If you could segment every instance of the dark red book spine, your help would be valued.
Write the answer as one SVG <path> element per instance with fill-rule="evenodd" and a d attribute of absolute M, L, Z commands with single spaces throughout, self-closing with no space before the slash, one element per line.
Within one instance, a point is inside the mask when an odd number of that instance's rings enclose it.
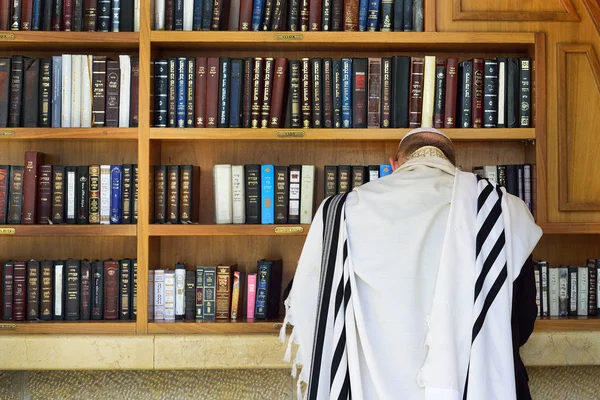
<path fill-rule="evenodd" d="M 207 66 L 207 57 L 197 57 L 195 61 L 196 63 L 195 95 L 195 119 L 196 117 L 195 126 L 201 128 L 206 127 L 206 102 L 207 94 L 206 90 L 207 86 L 207 78 L 206 74 Z"/>
<path fill-rule="evenodd" d="M 447 59 L 436 58 L 435 86 L 434 97 L 434 107 L 433 124 L 434 128 L 443 128 L 445 119 L 445 98 Z"/>
<path fill-rule="evenodd" d="M 2 284 L 0 293 L 2 294 L 2 320 L 6 321 L 13 320 L 14 316 L 13 311 L 14 283 L 14 262 L 5 262 L 2 266 L 2 277 L 1 275 Z"/>
<path fill-rule="evenodd" d="M 37 224 L 48 224 L 51 217 L 52 205 L 52 165 L 42 165 L 39 169 L 37 200 Z"/>
<path fill-rule="evenodd" d="M 302 126 L 305 128 L 310 128 L 311 122 L 311 67 L 309 58 L 301 58 L 301 98 L 302 120 Z"/>
<path fill-rule="evenodd" d="M 260 124 L 261 114 L 261 104 L 263 95 L 264 83 L 264 60 L 258 56 L 254 59 L 252 100 L 251 113 L 251 128 L 259 128 Z"/>
<path fill-rule="evenodd" d="M 367 118 L 368 100 L 367 96 L 368 62 L 367 58 L 355 58 L 353 61 L 353 89 L 352 102 L 353 110 L 352 114 L 353 120 L 353 128 L 367 128 Z"/>
<path fill-rule="evenodd" d="M 342 31 L 344 26 L 344 0 L 332 0 L 331 5 L 332 8 L 331 13 L 331 31 Z"/>
<path fill-rule="evenodd" d="M 358 14 L 359 2 L 355 0 L 344 0 L 344 9 L 343 13 L 344 23 L 344 31 L 358 31 Z"/>
<path fill-rule="evenodd" d="M 269 128 L 279 128 L 281 125 L 283 106 L 284 102 L 285 90 L 287 80 L 288 60 L 285 58 L 277 58 L 275 62 L 275 67 L 273 83 L 273 89 L 271 99 L 271 103 L 269 121 Z"/>
<path fill-rule="evenodd" d="M 422 116 L 423 93 L 424 67 L 424 58 L 420 57 L 413 57 L 411 61 L 410 95 L 409 112 L 409 128 L 417 128 L 421 126 Z"/>
<path fill-rule="evenodd" d="M 239 29 L 241 31 L 251 31 L 251 25 L 253 10 L 253 0 L 241 0 L 240 8 Z"/>
<path fill-rule="evenodd" d="M 321 31 L 322 16 L 323 0 L 309 0 L 309 31 Z"/>
<path fill-rule="evenodd" d="M 1 165 L 0 168 L 0 224 L 6 224 L 8 204 L 9 182 L 9 166 L 5 165 Z"/>
<path fill-rule="evenodd" d="M 80 316 L 81 320 L 90 320 L 91 316 L 91 263 L 88 261 L 84 261 L 81 263 L 80 288 Z"/>
<path fill-rule="evenodd" d="M 93 32 L 96 31 L 97 17 L 97 0 L 84 0 L 84 30 Z"/>
<path fill-rule="evenodd" d="M 10 0 L 0 0 L 0 30 L 5 31 L 5 30 L 9 30 L 10 10 Z"/>
<path fill-rule="evenodd" d="M 324 58 L 323 61 L 322 91 L 323 107 L 323 126 L 326 128 L 333 128 L 333 83 L 332 79 L 333 75 L 332 71 L 333 67 L 333 62 L 331 58 Z"/>
<path fill-rule="evenodd" d="M 263 94 L 261 110 L 261 117 L 260 128 L 267 128 L 269 124 L 270 108 L 272 91 L 273 87 L 274 73 L 275 60 L 272 58 L 266 58 L 265 61 Z"/>
<path fill-rule="evenodd" d="M 27 313 L 26 320 L 38 320 L 40 316 L 39 310 L 40 306 L 40 263 L 36 261 L 29 261 L 27 264 Z"/>
<path fill-rule="evenodd" d="M 130 127 L 138 127 L 139 119 L 139 57 L 135 56 L 135 57 L 131 56 L 131 89 L 130 100 L 131 104 L 130 113 Z"/>
<path fill-rule="evenodd" d="M 13 315 L 15 321 L 24 321 L 26 314 L 26 266 L 25 262 L 15 262 L 13 274 L 14 278 L 13 294 Z"/>
<path fill-rule="evenodd" d="M 382 105 L 381 114 L 381 128 L 387 128 L 391 127 L 391 107 L 392 85 L 392 58 L 382 58 L 382 84 L 381 101 Z"/>
<path fill-rule="evenodd" d="M 164 0 L 166 1 L 165 10 L 166 14 L 165 23 L 165 29 L 168 30 L 172 31 L 174 28 L 174 0 Z"/>
<path fill-rule="evenodd" d="M 456 99 L 457 95 L 458 73 L 458 59 L 454 58 L 447 58 L 446 90 L 445 88 L 445 113 L 444 128 L 454 128 L 456 121 Z"/>
<path fill-rule="evenodd" d="M 242 113 L 242 122 L 244 128 L 251 128 L 251 115 L 253 95 L 253 59 L 249 57 L 244 59 L 244 85 Z"/>
<path fill-rule="evenodd" d="M 104 276 L 104 319 L 118 319 L 119 303 L 119 299 L 118 295 L 119 291 L 119 261 L 104 261 L 104 267 L 105 271 Z"/>
<path fill-rule="evenodd" d="M 21 18 L 21 30 L 31 30 L 31 26 L 33 11 L 33 0 L 21 0 L 22 1 Z"/>
<path fill-rule="evenodd" d="M 25 153 L 25 162 L 23 188 L 23 199 L 22 224 L 34 224 L 36 221 L 36 210 L 37 188 L 37 182 L 39 170 L 39 166 L 41 163 L 41 154 L 37 152 L 28 152 Z"/>
<path fill-rule="evenodd" d="M 64 31 L 70 31 L 72 30 L 73 22 L 73 17 L 74 5 L 73 0 L 63 0 L 63 18 L 62 16 L 63 21 Z"/>
<path fill-rule="evenodd" d="M 368 88 L 369 92 L 368 99 L 368 103 L 367 128 L 380 128 L 381 122 L 381 58 L 368 58 Z"/>
<path fill-rule="evenodd" d="M 206 93 L 207 97 L 206 102 L 206 115 L 207 121 L 206 126 L 209 128 L 216 128 L 218 120 L 219 102 L 218 96 L 219 90 L 219 57 L 210 57 L 207 61 L 207 88 Z"/>
<path fill-rule="evenodd" d="M 484 60 L 476 57 L 473 61 L 473 86 L 472 93 L 473 97 L 472 104 L 472 128 L 482 128 L 483 110 L 483 78 Z"/>

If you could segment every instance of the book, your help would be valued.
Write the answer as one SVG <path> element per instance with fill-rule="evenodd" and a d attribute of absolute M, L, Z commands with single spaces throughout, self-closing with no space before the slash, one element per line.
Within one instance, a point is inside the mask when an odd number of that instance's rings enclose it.
<path fill-rule="evenodd" d="M 245 197 L 246 201 L 245 205 L 246 217 L 246 223 L 251 224 L 257 224 L 261 223 L 262 197 L 261 170 L 261 165 L 250 164 L 252 165 L 245 165 L 245 191 L 246 195 Z"/>
<path fill-rule="evenodd" d="M 154 271 L 154 320 L 156 321 L 165 320 L 165 270 L 160 269 Z"/>
<path fill-rule="evenodd" d="M 436 61 L 435 74 L 434 111 L 433 109 L 433 128 L 443 128 L 445 120 L 445 104 L 446 96 L 445 92 L 446 88 L 446 80 L 447 60 L 438 58 Z"/>
<path fill-rule="evenodd" d="M 101 261 L 94 261 L 92 267 L 91 299 L 91 320 L 99 320 L 103 319 L 104 305 L 104 263 Z"/>
<path fill-rule="evenodd" d="M 236 266 L 224 265 L 219 265 L 217 268 L 215 298 L 215 320 L 229 320 L 231 309 L 231 300 L 232 284 L 233 270 Z"/>
<path fill-rule="evenodd" d="M 75 224 L 77 221 L 77 202 L 76 198 L 77 190 L 77 168 L 73 166 L 65 166 L 65 219 L 66 223 L 71 224 Z"/>
<path fill-rule="evenodd" d="M 342 128 L 352 128 L 353 126 L 352 88 L 353 76 L 352 64 L 353 60 L 348 58 L 343 58 L 341 61 L 341 106 Z"/>
<path fill-rule="evenodd" d="M 213 175 L 215 202 L 215 224 L 229 224 L 233 222 L 232 188 L 232 166 L 230 165 L 221 164 L 213 166 Z"/>
<path fill-rule="evenodd" d="M 121 224 L 122 220 L 122 198 L 123 169 L 122 165 L 110 165 L 110 183 L 111 187 L 110 208 L 110 224 Z"/>
<path fill-rule="evenodd" d="M 559 315 L 559 271 L 558 267 L 549 267 L 548 270 L 548 291 L 549 313 L 549 317 L 558 317 Z"/>
<path fill-rule="evenodd" d="M 208 321 L 215 321 L 215 296 L 217 276 L 217 272 L 216 267 L 212 266 L 206 266 L 204 268 L 203 289 L 204 287 L 202 300 L 203 308 L 203 320 Z"/>
<path fill-rule="evenodd" d="M 368 73 L 368 60 L 365 58 L 354 58 L 352 68 L 352 85 L 353 89 L 352 98 L 352 128 L 367 128 L 367 105 L 368 101 L 367 94 L 368 89 L 367 85 Z"/>
<path fill-rule="evenodd" d="M 519 127 L 524 128 L 529 127 L 531 123 L 530 119 L 531 115 L 531 73 L 530 68 L 531 60 L 527 57 L 519 59 L 520 67 L 520 112 L 520 122 Z"/>
<path fill-rule="evenodd" d="M 39 167 L 42 162 L 42 156 L 40 152 L 25 151 L 25 161 L 23 179 L 23 202 L 21 223 L 26 224 L 34 224 L 36 221 L 36 205 Z"/>
<path fill-rule="evenodd" d="M 589 274 L 589 270 L 587 266 L 579 266 L 578 269 L 578 295 L 577 316 L 588 316 L 589 306 L 588 301 L 589 303 Z"/>
<path fill-rule="evenodd" d="M 382 60 L 379 58 L 368 58 L 368 94 L 367 117 L 367 128 L 380 128 L 381 124 L 381 114 L 382 70 Z"/>
<path fill-rule="evenodd" d="M 79 320 L 80 314 L 80 281 L 81 277 L 80 264 L 79 260 L 67 260 L 65 263 L 65 279 L 66 283 L 65 288 L 65 320 Z"/>
<path fill-rule="evenodd" d="M 54 273 L 52 261 L 45 260 L 40 262 L 40 302 L 39 319 L 45 321 L 52 320 L 52 316 L 53 310 L 52 311 L 53 297 L 53 286 L 52 282 Z M 5 283 L 4 279 L 1 280 Z"/>
<path fill-rule="evenodd" d="M 233 281 L 231 293 L 231 304 L 230 317 L 232 321 L 236 321 L 241 315 L 241 307 L 242 301 L 241 297 L 242 293 L 241 291 L 242 287 L 242 271 L 233 271 Z"/>
<path fill-rule="evenodd" d="M 314 199 L 314 193 L 316 181 L 315 176 L 315 165 L 302 165 L 301 177 L 302 185 L 301 183 L 300 220 L 300 224 L 308 224 L 312 223 Z"/>
<path fill-rule="evenodd" d="M 51 219 L 52 205 L 52 165 L 41 165 L 39 168 L 39 175 L 37 185 L 38 185 L 37 192 L 37 199 L 36 222 L 39 224 L 49 224 Z"/>
<path fill-rule="evenodd" d="M 27 297 L 26 320 L 38 320 L 40 316 L 40 262 L 32 260 L 27 262 L 26 267 L 26 273 Z"/>
<path fill-rule="evenodd" d="M 24 171 L 24 167 L 20 166 L 11 166 L 9 172 L 9 191 L 8 198 L 7 223 L 10 224 L 20 224 L 22 220 L 23 193 Z"/>
<path fill-rule="evenodd" d="M 64 262 L 59 260 L 54 262 L 54 283 L 53 290 L 54 294 L 53 309 L 53 320 L 65 320 L 64 307 L 65 286 L 64 282 L 65 266 Z"/>
<path fill-rule="evenodd" d="M 80 274 L 80 320 L 90 320 L 92 308 L 91 309 L 92 279 L 92 262 L 85 260 L 81 261 Z"/>
<path fill-rule="evenodd" d="M 337 194 L 338 183 L 337 181 L 338 175 L 337 166 L 333 165 L 325 165 L 324 168 L 324 198 L 329 198 L 327 197 L 333 196 Z"/>
<path fill-rule="evenodd" d="M 104 261 L 104 308 L 103 317 L 107 320 L 114 320 L 118 319 L 119 313 L 119 262 L 114 260 Z"/>
<path fill-rule="evenodd" d="M 124 259 L 119 261 L 119 271 L 119 320 L 129 320 L 131 312 L 130 306 L 130 302 L 132 287 L 132 271 L 131 260 L 127 259 Z"/>
<path fill-rule="evenodd" d="M 484 81 L 484 60 L 479 58 L 473 58 L 472 97 L 472 128 L 482 128 L 483 112 Z"/>
<path fill-rule="evenodd" d="M 275 216 L 275 224 L 286 224 L 288 220 L 289 200 L 289 168 L 286 166 L 275 166 Z"/>
<path fill-rule="evenodd" d="M 246 216 L 245 205 L 246 201 L 245 188 L 245 173 L 243 165 L 233 165 L 231 168 L 231 182 L 232 188 L 231 192 L 232 210 L 232 223 L 237 224 L 242 224 L 246 222 Z"/>
<path fill-rule="evenodd" d="M 76 188 L 75 192 L 76 208 L 76 219 L 78 224 L 87 224 L 89 221 L 89 166 L 80 166 L 76 168 Z"/>
<path fill-rule="evenodd" d="M 422 112 L 421 127 L 433 127 L 433 120 L 435 97 L 435 88 L 436 66 L 436 56 L 425 56 L 424 59 L 423 92 L 423 101 Z"/>
<path fill-rule="evenodd" d="M 196 274 L 194 270 L 186 270 L 185 273 L 185 321 L 191 321 L 195 319 L 195 310 L 196 288 Z"/>
<path fill-rule="evenodd" d="M 119 55 L 119 69 L 120 73 L 119 78 L 119 91 L 118 114 L 118 127 L 129 127 L 131 106 L 130 101 L 132 95 L 136 97 L 137 93 L 131 93 L 131 57 L 128 55 Z"/>
<path fill-rule="evenodd" d="M 274 187 L 275 183 L 274 172 L 274 166 L 267 164 L 261 166 L 261 224 L 274 224 Z"/>
<path fill-rule="evenodd" d="M 186 314 L 186 268 L 184 263 L 176 263 L 175 268 L 175 320 L 183 320 Z"/>
<path fill-rule="evenodd" d="M 2 263 L 2 273 L 1 280 L 3 284 L 2 287 L 2 320 L 7 321 L 13 320 L 14 316 L 13 310 L 14 292 L 14 262 L 10 261 Z"/>
<path fill-rule="evenodd" d="M 90 165 L 88 169 L 88 185 L 89 189 L 88 194 L 88 222 L 91 224 L 100 224 L 100 191 L 101 187 L 100 180 L 100 165 Z"/>
<path fill-rule="evenodd" d="M 257 274 L 253 273 L 248 275 L 247 282 L 247 320 L 251 321 L 254 319 L 255 313 L 256 288 Z"/>
<path fill-rule="evenodd" d="M 409 128 L 416 128 L 421 127 L 422 122 L 423 100 L 424 70 L 424 58 L 420 57 L 412 57 L 411 62 L 410 92 L 409 111 Z"/>
<path fill-rule="evenodd" d="M 569 300 L 568 295 L 568 287 L 569 279 L 568 268 L 564 267 L 560 267 L 558 270 L 558 316 L 563 317 L 568 316 Z"/>
<path fill-rule="evenodd" d="M 154 169 L 154 223 L 159 224 L 166 223 L 167 219 L 167 182 L 168 184 L 167 170 L 167 166 L 155 166 Z"/>
<path fill-rule="evenodd" d="M 164 273 L 164 321 L 175 321 L 175 303 L 176 299 L 175 282 L 175 271 L 171 270 L 165 270 Z"/>
<path fill-rule="evenodd" d="M 464 61 L 459 64 L 457 91 L 461 96 L 457 99 L 458 102 L 456 119 L 457 117 L 456 125 L 457 127 L 466 128 L 470 128 L 472 125 L 472 91 L 473 69 L 473 61 Z"/>
<path fill-rule="evenodd" d="M 302 165 L 290 165 L 289 168 L 289 198 L 288 219 L 288 223 L 292 224 L 296 224 L 300 223 L 301 198 L 302 176 Z"/>
<path fill-rule="evenodd" d="M 204 297 L 204 267 L 196 267 L 196 277 L 195 312 L 195 318 L 197 322 L 203 320 L 204 312 L 204 301 L 203 303 Z"/>
<path fill-rule="evenodd" d="M 180 169 L 178 165 L 169 165 L 167 168 L 167 191 L 166 195 L 167 199 L 167 205 L 166 222 L 173 224 L 178 224 L 180 212 L 179 208 L 180 204 Z"/>
<path fill-rule="evenodd" d="M 484 78 L 483 111 L 483 127 L 488 128 L 494 128 L 498 126 L 498 117 L 499 119 L 498 106 L 499 98 L 498 93 L 499 89 L 498 70 L 498 61 L 494 59 L 486 59 L 484 62 Z"/>

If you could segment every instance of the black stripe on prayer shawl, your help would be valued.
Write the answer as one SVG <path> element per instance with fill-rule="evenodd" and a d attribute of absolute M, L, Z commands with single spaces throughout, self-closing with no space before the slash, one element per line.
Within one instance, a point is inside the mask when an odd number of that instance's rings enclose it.
<path fill-rule="evenodd" d="M 332 362 L 330 380 L 330 386 L 333 386 L 333 384 L 340 368 L 345 369 L 347 375 L 348 371 L 348 365 L 341 366 L 341 362 L 346 346 L 346 336 L 345 321 L 340 334 Z M 345 311 L 349 302 L 351 294 L 350 280 L 344 285 L 344 275 L 342 272 L 338 286 L 338 293 L 342 292 L 343 296 L 343 308 L 341 302 L 338 303 L 336 297 L 334 325 L 338 317 L 337 316 L 339 312 L 345 313 Z M 345 265 L 348 254 L 348 250 L 347 241 L 344 241 L 343 250 L 343 259 L 342 265 Z M 340 393 L 344 393 L 347 391 L 343 386 Z M 345 318 L 345 315 L 341 315 L 339 318 Z M 346 379 L 344 379 L 343 385 L 346 385 Z"/>

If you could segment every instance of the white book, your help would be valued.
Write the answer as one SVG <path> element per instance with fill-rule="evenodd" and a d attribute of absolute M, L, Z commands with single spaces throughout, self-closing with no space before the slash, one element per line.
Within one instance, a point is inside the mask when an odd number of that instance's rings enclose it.
<path fill-rule="evenodd" d="M 488 165 L 483 167 L 483 177 L 487 179 L 491 182 L 496 183 L 498 182 L 497 175 L 497 166 L 495 165 Z"/>
<path fill-rule="evenodd" d="M 81 106 L 82 108 L 81 99 L 81 95 L 82 87 L 81 83 L 82 61 L 82 55 L 72 55 L 71 74 L 71 89 L 72 93 L 71 98 L 71 127 L 81 127 Z"/>
<path fill-rule="evenodd" d="M 120 86 L 119 109 L 119 127 L 129 127 L 130 117 L 130 106 L 131 84 L 131 63 L 129 55 L 119 55 L 120 79 Z"/>
<path fill-rule="evenodd" d="M 165 294 L 164 290 L 165 270 L 155 270 L 154 273 L 154 320 L 156 321 L 165 319 L 165 297 L 164 299 Z"/>
<path fill-rule="evenodd" d="M 245 173 L 243 165 L 234 165 L 232 168 L 232 200 L 233 224 L 245 224 Z"/>
<path fill-rule="evenodd" d="M 183 319 L 185 315 L 185 303 L 186 299 L 185 294 L 186 283 L 185 285 L 186 272 L 185 268 L 175 268 L 175 315 L 176 319 Z"/>
<path fill-rule="evenodd" d="M 583 266 L 578 268 L 578 299 L 577 316 L 588 316 L 588 266 Z"/>
<path fill-rule="evenodd" d="M 215 165 L 213 168 L 214 192 L 215 198 L 215 220 L 216 224 L 230 224 L 233 222 L 232 197 L 232 169 L 231 165 Z"/>
<path fill-rule="evenodd" d="M 58 262 L 54 267 L 54 286 L 53 290 L 54 300 L 54 314 L 57 316 L 62 316 L 63 314 L 62 309 L 63 311 L 63 276 L 64 264 Z"/>
<path fill-rule="evenodd" d="M 498 62 L 499 66 L 499 70 L 498 81 L 499 85 L 498 92 L 498 127 L 502 127 L 506 126 L 505 114 L 505 110 L 506 92 L 506 74 L 507 64 L 506 60 L 502 60 Z"/>
<path fill-rule="evenodd" d="M 434 100 L 435 90 L 435 82 L 436 56 L 425 56 L 424 65 L 423 92 L 422 118 L 421 127 L 433 127 Z"/>
<path fill-rule="evenodd" d="M 61 127 L 66 128 L 71 126 L 71 108 L 72 86 L 71 87 L 72 79 L 71 73 L 72 61 L 72 55 L 64 54 L 62 57 L 62 82 L 61 105 Z"/>
<path fill-rule="evenodd" d="M 300 211 L 300 224 L 308 224 L 312 223 L 314 198 L 315 176 L 315 165 L 302 165 L 301 176 L 301 187 L 300 194 L 301 192 Z"/>
<path fill-rule="evenodd" d="M 134 32 L 139 32 L 140 30 L 140 0 L 134 0 Z"/>
<path fill-rule="evenodd" d="M 549 317 L 558 317 L 559 313 L 559 268 L 553 267 L 549 269 L 548 273 L 549 277 L 549 288 L 548 286 L 549 294 Z"/>
<path fill-rule="evenodd" d="M 164 275 L 164 317 L 165 321 L 175 321 L 175 271 L 171 270 L 165 270 Z"/>
<path fill-rule="evenodd" d="M 372 181 L 379 179 L 379 171 L 377 170 L 371 170 L 370 168 L 369 173 L 369 182 Z"/>
<path fill-rule="evenodd" d="M 110 206 L 111 194 L 110 165 L 101 165 L 100 168 L 100 224 L 110 224 Z"/>
<path fill-rule="evenodd" d="M 154 15 L 155 16 L 154 23 L 154 29 L 157 30 L 165 30 L 165 15 L 166 17 L 165 9 L 165 5 L 166 1 L 164 0 L 154 0 L 154 6 L 155 10 Z"/>
<path fill-rule="evenodd" d="M 571 315 L 576 315 L 577 311 L 577 295 L 578 289 L 577 272 L 573 273 L 569 270 L 570 284 L 570 299 L 569 312 L 573 314 Z"/>
<path fill-rule="evenodd" d="M 193 29 L 193 16 L 194 0 L 183 0 L 183 30 L 186 31 L 192 31 Z"/>
<path fill-rule="evenodd" d="M 569 272 L 567 267 L 560 267 L 559 270 L 559 316 L 564 317 L 568 316 L 569 309 L 568 308 L 568 292 L 569 276 Z"/>
<path fill-rule="evenodd" d="M 76 215 L 76 202 L 75 198 L 76 194 L 75 195 L 76 189 L 76 171 L 69 171 L 66 175 L 66 193 L 65 198 L 66 196 L 66 219 L 75 219 Z"/>
<path fill-rule="evenodd" d="M 93 96 L 91 83 L 92 79 L 91 72 L 92 74 L 92 56 L 82 55 L 81 82 L 81 127 L 88 128 L 92 126 L 92 100 Z"/>
<path fill-rule="evenodd" d="M 544 262 L 540 264 L 541 276 L 541 294 L 542 296 L 541 300 L 542 302 L 543 316 L 549 316 L 549 304 L 548 281 L 548 264 Z"/>
<path fill-rule="evenodd" d="M 154 318 L 154 275 L 155 271 L 153 270 L 149 270 L 148 273 L 148 289 L 147 293 L 148 305 L 148 316 L 149 320 Z"/>

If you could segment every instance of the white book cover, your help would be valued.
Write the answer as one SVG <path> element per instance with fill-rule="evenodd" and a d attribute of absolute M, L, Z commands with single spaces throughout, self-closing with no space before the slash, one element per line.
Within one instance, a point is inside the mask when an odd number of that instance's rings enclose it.
<path fill-rule="evenodd" d="M 213 168 L 214 192 L 215 198 L 215 220 L 216 224 L 230 224 L 233 222 L 232 213 L 233 215 L 232 206 L 232 170 L 231 165 L 215 165 Z"/>
<path fill-rule="evenodd" d="M 165 5 L 166 1 L 164 0 L 154 0 L 155 13 L 154 28 L 156 30 L 165 30 L 165 15 L 166 17 L 165 9 Z"/>
<path fill-rule="evenodd" d="M 165 294 L 164 290 L 165 270 L 155 270 L 154 273 L 154 321 L 166 319 L 164 315 L 165 311 Z"/>
<path fill-rule="evenodd" d="M 119 127 L 129 127 L 130 117 L 130 106 L 131 84 L 131 63 L 129 55 L 119 55 L 120 79 L 120 86 L 119 109 Z"/>
<path fill-rule="evenodd" d="M 183 30 L 186 31 L 192 31 L 193 29 L 193 16 L 194 0 L 183 0 L 184 4 L 183 5 Z"/>
<path fill-rule="evenodd" d="M 588 269 L 587 265 L 582 267 L 578 267 L 578 286 L 579 284 L 578 293 L 578 299 L 577 316 L 588 316 Z"/>
<path fill-rule="evenodd" d="M 72 75 L 71 71 L 72 65 L 72 55 L 64 54 L 62 57 L 62 82 L 61 105 L 61 127 L 66 128 L 71 126 L 71 111 L 72 83 Z"/>
<path fill-rule="evenodd" d="M 147 294 L 148 302 L 148 314 L 147 314 L 149 319 L 153 319 L 154 315 L 154 275 L 155 271 L 153 270 L 149 270 L 148 273 L 148 284 L 147 288 L 148 288 Z"/>
<path fill-rule="evenodd" d="M 506 89 L 506 70 L 507 64 L 505 60 L 501 60 L 503 61 L 499 61 L 499 72 L 498 81 L 499 85 L 498 90 L 498 126 L 501 127 L 506 125 L 505 117 L 505 113 Z"/>
<path fill-rule="evenodd" d="M 176 268 L 175 271 L 175 315 L 183 318 L 185 314 L 185 286 L 186 288 L 185 280 L 186 270 L 183 268 Z"/>
<path fill-rule="evenodd" d="M 139 32 L 140 30 L 140 0 L 134 0 L 134 32 Z"/>
<path fill-rule="evenodd" d="M 577 281 L 577 273 L 573 273 L 569 272 L 570 280 L 570 302 L 569 311 L 574 313 L 575 315 L 577 311 L 577 294 L 578 290 Z"/>
<path fill-rule="evenodd" d="M 483 177 L 487 179 L 491 182 L 496 183 L 498 182 L 497 177 L 497 166 L 495 165 L 488 165 L 483 167 Z"/>
<path fill-rule="evenodd" d="M 435 80 L 436 58 L 435 56 L 425 56 L 424 65 L 423 92 L 422 119 L 421 127 L 433 127 L 434 100 L 435 92 Z"/>
<path fill-rule="evenodd" d="M 54 265 L 54 286 L 53 290 L 54 298 L 54 315 L 62 315 L 63 303 L 63 273 L 64 265 L 61 263 Z"/>
<path fill-rule="evenodd" d="M 66 219 L 75 219 L 76 209 L 76 202 L 75 198 L 76 186 L 76 172 L 74 171 L 67 172 L 66 181 Z"/>
<path fill-rule="evenodd" d="M 165 321 L 175 321 L 175 271 L 171 270 L 165 270 L 164 275 L 164 317 Z"/>
<path fill-rule="evenodd" d="M 71 127 L 78 128 L 76 127 L 81 127 L 81 109 L 82 105 L 81 100 L 81 95 L 82 87 L 81 82 L 82 60 L 82 55 L 72 55 L 71 76 L 71 89 L 72 93 L 71 98 Z"/>
<path fill-rule="evenodd" d="M 110 172 L 110 165 L 101 165 L 100 168 L 100 224 L 110 224 L 110 205 L 111 195 Z"/>
<path fill-rule="evenodd" d="M 301 187 L 300 194 L 301 192 L 300 211 L 300 224 L 308 224 L 312 223 L 314 198 L 315 176 L 315 165 L 302 165 L 301 176 Z"/>
<path fill-rule="evenodd" d="M 377 170 L 369 170 L 369 182 L 372 181 L 379 179 L 379 171 Z"/>
<path fill-rule="evenodd" d="M 245 224 L 245 173 L 243 165 L 233 165 L 232 168 L 232 192 L 233 214 L 233 224 Z"/>
<path fill-rule="evenodd" d="M 559 269 L 555 267 L 549 269 L 549 289 L 549 316 L 554 317 L 558 317 L 559 311 Z"/>
<path fill-rule="evenodd" d="M 92 79 L 91 72 L 92 74 L 92 56 L 82 55 L 81 82 L 81 127 L 88 128 L 92 126 L 92 100 L 93 96 L 91 83 Z"/>

